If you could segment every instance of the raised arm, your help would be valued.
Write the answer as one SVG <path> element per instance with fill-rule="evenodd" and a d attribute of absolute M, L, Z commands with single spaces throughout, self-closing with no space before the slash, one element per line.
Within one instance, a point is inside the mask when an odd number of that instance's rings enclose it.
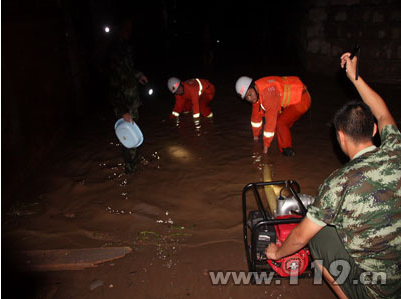
<path fill-rule="evenodd" d="M 358 58 L 355 56 L 351 61 L 350 57 L 350 53 L 344 53 L 341 57 L 341 67 L 344 68 L 345 66 L 347 76 L 356 88 L 362 99 L 369 107 L 376 118 L 378 122 L 379 133 L 383 127 L 389 124 L 396 125 L 395 121 L 392 116 L 382 97 L 378 94 L 359 76 L 358 80 L 355 80 L 356 67 Z"/>

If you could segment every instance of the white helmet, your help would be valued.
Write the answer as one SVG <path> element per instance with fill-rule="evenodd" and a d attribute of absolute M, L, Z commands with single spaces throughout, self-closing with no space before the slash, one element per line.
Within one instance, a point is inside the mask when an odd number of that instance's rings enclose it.
<path fill-rule="evenodd" d="M 169 78 L 167 83 L 169 91 L 170 90 L 174 95 L 175 93 L 179 87 L 181 83 L 180 79 L 179 79 L 175 77 L 170 77 L 172 78 Z"/>
<path fill-rule="evenodd" d="M 236 81 L 236 85 L 235 87 L 237 94 L 239 94 L 240 95 L 243 100 L 245 96 L 245 95 L 249 88 L 252 82 L 252 78 L 246 76 L 242 76 Z"/>

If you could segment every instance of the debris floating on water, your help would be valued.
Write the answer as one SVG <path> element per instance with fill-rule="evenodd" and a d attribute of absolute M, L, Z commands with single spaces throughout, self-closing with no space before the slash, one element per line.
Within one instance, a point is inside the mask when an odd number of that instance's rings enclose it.
<path fill-rule="evenodd" d="M 89 288 L 91 291 L 99 287 L 103 286 L 104 282 L 100 280 L 96 280 L 91 283 Z"/>

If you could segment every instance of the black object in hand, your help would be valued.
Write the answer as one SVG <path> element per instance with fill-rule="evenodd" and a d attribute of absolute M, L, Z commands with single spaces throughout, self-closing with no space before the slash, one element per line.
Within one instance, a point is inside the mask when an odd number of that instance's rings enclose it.
<path fill-rule="evenodd" d="M 352 52 L 351 53 L 350 58 L 352 61 L 352 59 L 357 53 L 359 56 L 360 46 L 357 44 L 356 44 Z"/>
<path fill-rule="evenodd" d="M 349 58 L 352 60 L 355 55 L 359 56 L 358 57 L 358 59 L 356 67 L 355 80 L 358 80 L 359 72 L 359 62 L 360 46 L 357 44 L 356 44 Z"/>

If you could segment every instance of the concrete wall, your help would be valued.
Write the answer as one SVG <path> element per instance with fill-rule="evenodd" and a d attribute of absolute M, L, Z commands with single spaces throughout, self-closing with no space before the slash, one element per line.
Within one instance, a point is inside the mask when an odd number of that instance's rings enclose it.
<path fill-rule="evenodd" d="M 397 0 L 306 0 L 306 10 L 301 27 L 301 57 L 306 70 L 320 73 L 333 74 L 339 67 L 339 57 L 343 52 L 352 50 L 355 44 L 359 43 L 361 47 L 360 60 L 360 71 L 366 79 L 377 82 L 388 83 L 397 83 L 401 81 L 401 1 Z"/>

